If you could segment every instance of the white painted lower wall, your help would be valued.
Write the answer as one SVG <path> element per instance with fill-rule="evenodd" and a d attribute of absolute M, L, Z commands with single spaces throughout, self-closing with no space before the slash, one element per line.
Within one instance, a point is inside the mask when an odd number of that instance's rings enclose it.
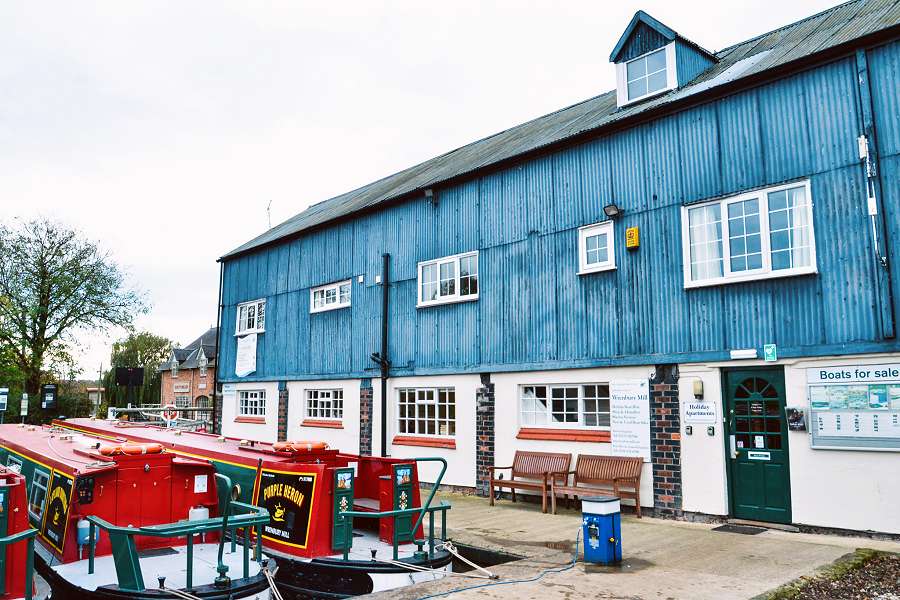
<path fill-rule="evenodd" d="M 704 365 L 686 364 L 679 367 L 679 392 L 681 423 L 682 510 L 717 515 L 728 515 L 728 506 L 724 427 L 722 418 L 723 412 L 721 373 L 719 368 Z M 707 434 L 707 424 L 694 424 L 692 435 L 687 435 L 684 415 L 687 403 L 695 400 L 692 387 L 697 379 L 703 383 L 704 400 L 713 403 L 716 408 L 716 420 L 713 437 Z"/>
<path fill-rule="evenodd" d="M 900 508 L 897 503 L 900 496 L 900 452 L 859 451 L 811 449 L 807 432 L 789 432 L 792 512 L 794 523 L 900 534 Z M 899 361 L 900 355 L 879 354 L 837 359 L 798 360 L 785 367 L 785 381 L 788 406 L 806 407 L 808 416 L 806 385 L 807 381 L 806 368 L 834 365 L 873 364 Z"/>
<path fill-rule="evenodd" d="M 611 444 L 582 442 L 516 439 L 520 428 L 519 395 L 519 385 L 609 382 L 621 380 L 649 379 L 653 373 L 653 366 L 600 368 L 548 371 L 536 371 L 492 374 L 491 379 L 495 387 L 495 465 L 507 466 L 512 464 L 516 450 L 551 452 L 567 452 L 573 455 L 571 467 L 574 471 L 578 454 L 588 454 L 611 455 Z M 641 506 L 653 506 L 653 483 L 651 463 L 645 462 L 641 478 Z"/>
<path fill-rule="evenodd" d="M 249 382 L 234 384 L 236 389 L 234 396 L 224 396 L 223 401 L 221 422 L 222 426 L 222 434 L 226 436 L 257 441 L 273 442 L 277 440 L 278 386 L 277 382 Z M 242 423 L 234 421 L 238 415 L 239 390 L 264 390 L 266 394 L 266 406 L 265 423 Z"/>
<path fill-rule="evenodd" d="M 474 487 L 476 483 L 476 447 L 475 424 L 476 391 L 481 386 L 480 375 L 444 375 L 389 378 L 387 387 L 388 453 L 391 457 L 410 458 L 429 456 L 439 456 L 447 460 L 448 468 L 442 481 L 443 485 Z M 407 387 L 451 387 L 455 388 L 456 420 L 455 449 L 397 445 L 391 443 L 397 432 L 396 424 L 398 389 Z M 373 421 L 373 454 L 378 454 L 380 450 L 381 404 L 380 379 L 372 379 L 373 399 L 375 417 Z M 441 466 L 435 463 L 422 463 L 419 467 L 419 479 L 424 482 L 435 482 Z"/>
<path fill-rule="evenodd" d="M 900 534 L 900 514 L 896 500 L 900 495 L 900 452 L 812 449 L 808 432 L 788 432 L 792 519 L 795 524 Z M 728 485 L 726 471 L 726 442 L 724 434 L 721 372 L 723 368 L 783 365 L 786 390 L 786 406 L 804 408 L 809 418 L 806 369 L 814 367 L 886 363 L 900 361 L 898 353 L 827 358 L 791 359 L 770 363 L 757 360 L 710 364 L 680 364 L 679 392 L 682 410 L 682 486 L 684 510 L 717 515 L 729 515 Z M 716 404 L 717 418 L 715 436 L 706 435 L 705 425 L 695 425 L 693 435 L 685 435 L 684 405 L 693 398 L 693 381 L 703 380 L 705 399 Z"/>
<path fill-rule="evenodd" d="M 360 410 L 360 379 L 355 379 L 338 380 L 292 381 L 287 382 L 288 398 L 287 440 L 311 440 L 327 442 L 331 448 L 336 448 L 343 452 L 355 454 L 359 452 Z M 301 425 L 305 418 L 306 391 L 313 389 L 341 389 L 343 393 L 343 416 L 341 429 L 305 426 Z"/>

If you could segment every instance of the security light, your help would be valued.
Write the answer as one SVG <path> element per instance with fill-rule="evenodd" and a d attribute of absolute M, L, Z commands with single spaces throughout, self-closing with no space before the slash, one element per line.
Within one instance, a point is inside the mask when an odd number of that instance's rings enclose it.
<path fill-rule="evenodd" d="M 614 203 L 604 206 L 603 210 L 606 216 L 611 219 L 615 219 L 622 214 L 623 210 Z"/>

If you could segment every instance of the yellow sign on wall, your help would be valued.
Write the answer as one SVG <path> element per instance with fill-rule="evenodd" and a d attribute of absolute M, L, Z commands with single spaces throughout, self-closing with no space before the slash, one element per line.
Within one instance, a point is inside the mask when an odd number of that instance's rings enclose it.
<path fill-rule="evenodd" d="M 626 248 L 631 249 L 638 248 L 640 243 L 639 236 L 639 227 L 630 227 L 626 229 Z"/>

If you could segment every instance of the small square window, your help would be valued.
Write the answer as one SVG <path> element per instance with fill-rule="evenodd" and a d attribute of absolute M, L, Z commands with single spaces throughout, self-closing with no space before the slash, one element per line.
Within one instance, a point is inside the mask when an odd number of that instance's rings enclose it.
<path fill-rule="evenodd" d="M 612 221 L 607 221 L 602 223 L 586 226 L 579 229 L 578 249 L 579 259 L 579 274 L 615 269 L 614 242 L 614 226 Z"/>

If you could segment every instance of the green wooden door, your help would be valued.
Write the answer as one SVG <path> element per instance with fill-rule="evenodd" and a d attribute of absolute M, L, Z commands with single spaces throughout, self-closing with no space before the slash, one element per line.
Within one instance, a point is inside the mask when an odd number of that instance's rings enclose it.
<path fill-rule="evenodd" d="M 790 484 L 784 377 L 782 369 L 749 369 L 743 370 L 725 371 L 726 422 L 729 434 L 726 450 L 728 455 L 731 508 L 733 516 L 739 518 L 781 523 L 791 523 Z"/>

